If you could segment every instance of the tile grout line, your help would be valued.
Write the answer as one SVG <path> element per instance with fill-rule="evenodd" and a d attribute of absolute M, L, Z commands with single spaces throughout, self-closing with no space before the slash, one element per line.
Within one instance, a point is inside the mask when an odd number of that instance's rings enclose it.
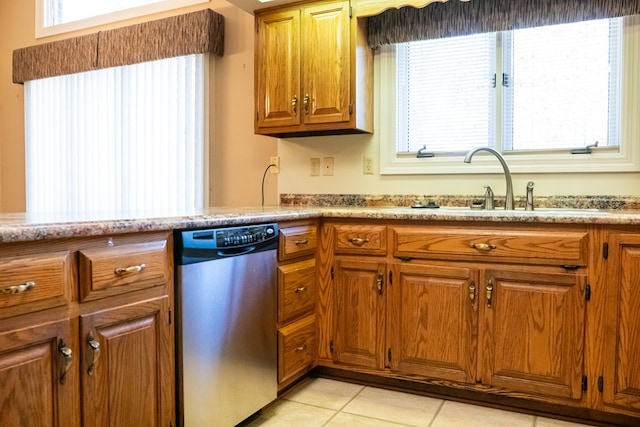
<path fill-rule="evenodd" d="M 442 401 L 438 409 L 430 422 L 427 426 L 427 427 L 431 427 L 434 423 L 442 410 L 443 407 L 446 402 L 445 398 L 444 400 L 443 398 Z"/>
<path fill-rule="evenodd" d="M 357 397 L 366 387 L 367 386 L 361 386 L 360 390 L 355 394 L 343 405 L 322 425 L 325 426 L 329 424 L 337 415 L 341 413 L 343 409 Z"/>

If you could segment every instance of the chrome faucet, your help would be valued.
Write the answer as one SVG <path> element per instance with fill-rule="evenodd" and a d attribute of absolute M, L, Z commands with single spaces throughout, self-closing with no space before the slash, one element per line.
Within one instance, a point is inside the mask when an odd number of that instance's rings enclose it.
<path fill-rule="evenodd" d="M 500 162 L 503 168 L 504 173 L 506 182 L 506 195 L 505 210 L 514 210 L 514 198 L 512 184 L 512 180 L 509 168 L 503 156 L 497 151 L 491 148 L 487 147 L 479 147 L 468 152 L 465 157 L 464 160 L 465 163 L 471 163 L 471 159 L 477 152 L 481 151 L 485 151 L 490 153 L 494 155 Z"/>

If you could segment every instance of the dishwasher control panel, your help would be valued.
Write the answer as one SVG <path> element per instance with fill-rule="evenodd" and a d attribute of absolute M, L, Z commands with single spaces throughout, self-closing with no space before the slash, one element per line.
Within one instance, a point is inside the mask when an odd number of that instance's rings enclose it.
<path fill-rule="evenodd" d="M 276 223 L 269 224 L 251 225 L 218 228 L 189 230 L 180 230 L 175 232 L 175 241 L 176 259 L 179 264 L 186 264 L 201 260 L 219 258 L 276 248 L 278 239 L 278 228 Z"/>

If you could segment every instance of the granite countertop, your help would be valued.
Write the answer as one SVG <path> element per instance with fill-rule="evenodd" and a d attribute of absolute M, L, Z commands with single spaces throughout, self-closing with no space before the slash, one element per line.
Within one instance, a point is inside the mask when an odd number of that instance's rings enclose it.
<path fill-rule="evenodd" d="M 322 217 L 380 220 L 406 220 L 517 223 L 573 224 L 640 225 L 640 209 L 539 209 L 532 211 L 517 210 L 509 211 L 500 208 L 491 211 L 471 209 L 467 207 L 442 207 L 438 209 L 414 209 L 410 207 L 384 206 L 279 206 L 232 208 L 210 208 L 186 212 L 114 212 L 75 214 L 0 214 L 0 242 L 25 241 L 82 236 L 94 236 L 108 234 L 222 226 L 264 222 L 275 222 Z"/>

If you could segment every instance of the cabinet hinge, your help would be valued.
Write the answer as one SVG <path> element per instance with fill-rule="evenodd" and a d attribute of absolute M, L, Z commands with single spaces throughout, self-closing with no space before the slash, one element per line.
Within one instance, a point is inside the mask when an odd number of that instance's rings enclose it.
<path fill-rule="evenodd" d="M 332 339 L 329 344 L 329 348 L 331 353 L 333 353 L 334 349 L 334 343 Z"/>
<path fill-rule="evenodd" d="M 608 243 L 604 243 L 603 246 L 603 257 L 604 259 L 608 259 L 609 246 Z"/>
<path fill-rule="evenodd" d="M 590 301 L 591 297 L 591 288 L 589 284 L 587 284 L 585 290 L 585 299 L 586 301 Z"/>
<path fill-rule="evenodd" d="M 256 111 L 256 122 L 260 121 L 259 120 L 259 113 L 260 112 Z"/>
<path fill-rule="evenodd" d="M 391 363 L 392 357 L 392 351 L 390 347 L 388 350 L 387 359 L 388 357 L 388 362 Z"/>
<path fill-rule="evenodd" d="M 601 375 L 598 379 L 598 383 L 597 388 L 598 386 L 598 391 L 602 393 L 603 391 L 603 378 Z"/>
<path fill-rule="evenodd" d="M 588 387 L 588 380 L 587 376 L 582 375 L 582 382 L 581 387 L 583 391 L 586 391 Z"/>
<path fill-rule="evenodd" d="M 349 6 L 349 18 L 351 19 L 353 16 L 353 7 L 351 6 Z"/>
<path fill-rule="evenodd" d="M 393 273 L 394 272 L 390 271 L 388 276 L 389 278 L 389 285 L 392 285 L 393 281 Z"/>
<path fill-rule="evenodd" d="M 172 310 L 170 309 L 168 309 L 168 324 L 171 325 L 172 323 Z"/>
<path fill-rule="evenodd" d="M 332 281 L 334 278 L 334 268 L 332 265 L 330 273 L 331 279 Z"/>
<path fill-rule="evenodd" d="M 349 115 L 352 115 L 353 113 L 353 103 L 350 103 L 349 106 Z"/>
<path fill-rule="evenodd" d="M 256 19 L 255 26 L 256 24 L 256 33 L 259 33 L 259 23 Z"/>
<path fill-rule="evenodd" d="M 502 86 L 505 87 L 509 87 L 510 81 L 509 74 L 503 73 L 502 76 Z"/>

